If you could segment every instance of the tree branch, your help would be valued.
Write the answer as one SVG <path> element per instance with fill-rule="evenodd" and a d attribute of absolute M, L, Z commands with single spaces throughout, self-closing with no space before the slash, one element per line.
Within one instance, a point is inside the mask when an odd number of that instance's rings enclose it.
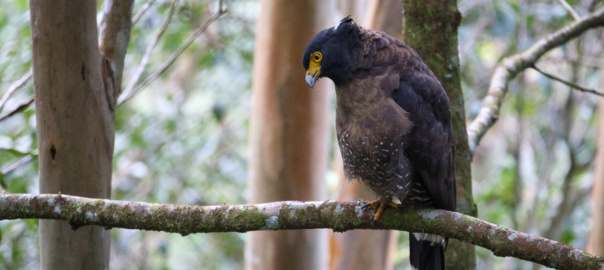
<path fill-rule="evenodd" d="M 34 155 L 28 155 L 20 159 L 14 163 L 0 168 L 0 175 L 1 173 L 4 177 L 5 176 L 11 173 L 22 166 L 33 160 Z"/>
<path fill-rule="evenodd" d="M 26 164 L 32 160 L 33 160 L 33 155 L 28 155 L 24 157 L 15 162 L 15 163 L 4 166 L 0 169 L 0 186 L 4 189 L 8 188 L 4 180 L 5 177 L 16 170 L 17 169 Z"/>
<path fill-rule="evenodd" d="M 140 79 L 144 71 L 152 53 L 157 44 L 165 32 L 165 31 L 170 23 L 175 12 L 176 7 L 178 3 L 178 0 L 173 0 L 167 17 L 164 20 L 154 37 L 148 45 L 143 56 L 141 61 L 134 74 L 128 83 L 124 91 L 125 94 L 131 93 L 136 84 Z"/>
<path fill-rule="evenodd" d="M 130 33 L 132 26 L 132 13 L 134 0 L 113 0 L 109 1 L 105 1 L 105 7 L 103 13 L 103 17 L 100 25 L 101 35 L 100 51 L 105 57 L 111 61 L 111 65 L 115 79 L 116 86 L 114 95 L 116 99 L 120 91 L 125 57 L 130 37 Z"/>
<path fill-rule="evenodd" d="M 545 76 L 551 79 L 562 83 L 570 87 L 582 92 L 591 93 L 600 96 L 604 96 L 604 93 L 598 91 L 593 89 L 586 88 L 574 83 L 567 81 L 555 76 L 545 72 L 533 65 L 533 66 L 530 67 L 532 68 L 540 73 Z"/>
<path fill-rule="evenodd" d="M 219 8 L 218 12 L 213 15 L 194 31 L 184 43 L 171 55 L 167 61 L 163 63 L 161 67 L 155 72 L 148 77 L 139 85 L 131 90 L 132 91 L 125 92 L 119 97 L 118 102 L 118 106 L 127 101 L 133 97 L 140 92 L 143 88 L 147 86 L 167 70 L 188 47 L 192 44 L 194 40 L 202 34 L 212 23 L 218 19 L 228 11 L 223 6 L 223 0 L 219 0 Z"/>
<path fill-rule="evenodd" d="M 26 100 L 21 103 L 21 104 L 11 111 L 2 116 L 0 116 L 0 122 L 3 121 L 16 114 L 27 108 L 28 106 L 32 104 L 34 100 L 34 96 L 31 96 Z"/>
<path fill-rule="evenodd" d="M 328 228 L 338 232 L 356 229 L 388 229 L 437 234 L 457 239 L 489 249 L 497 256 L 510 256 L 556 268 L 575 269 L 599 269 L 604 267 L 604 258 L 592 255 L 580 250 L 551 240 L 505 228 L 482 220 L 455 212 L 439 210 L 406 208 L 403 212 L 392 209 L 385 211 L 377 224 L 372 226 L 373 212 L 362 210 L 363 202 L 339 202 L 335 201 L 313 202 L 290 201 L 243 205 L 192 206 L 93 199 L 66 195 L 42 194 L 1 194 L 0 199 L 0 220 L 17 219 L 47 219 L 66 220 L 76 229 L 81 226 L 96 225 L 108 228 L 120 228 L 169 232 L 183 234 L 217 232 L 243 232 L 263 230 L 283 230 Z"/>
<path fill-rule="evenodd" d="M 581 17 L 570 5 L 566 0 L 559 0 L 560 4 L 572 15 L 575 20 L 580 20 L 581 18 Z"/>
<path fill-rule="evenodd" d="M 141 9 L 132 19 L 132 23 L 133 25 L 137 23 L 147 10 L 154 4 L 155 0 L 151 0 L 147 2 Z"/>
<path fill-rule="evenodd" d="M 33 73 L 31 69 L 30 70 L 30 71 L 24 75 L 19 79 L 12 84 L 10 86 L 0 100 L 0 110 L 1 112 L 3 108 L 8 100 L 12 95 L 15 91 L 23 87 L 32 77 Z"/>
<path fill-rule="evenodd" d="M 580 35 L 589 29 L 604 25 L 604 8 L 601 8 L 590 15 L 578 20 L 546 37 L 536 42 L 532 47 L 521 53 L 505 58 L 500 66 L 497 67 L 492 77 L 487 95 L 483 100 L 483 104 L 476 117 L 468 126 L 468 136 L 471 152 L 474 153 L 480 141 L 488 129 L 494 124 L 498 117 L 502 102 L 508 90 L 508 83 L 520 73 L 527 68 L 534 66 L 538 59 L 550 50 L 559 46 Z"/>

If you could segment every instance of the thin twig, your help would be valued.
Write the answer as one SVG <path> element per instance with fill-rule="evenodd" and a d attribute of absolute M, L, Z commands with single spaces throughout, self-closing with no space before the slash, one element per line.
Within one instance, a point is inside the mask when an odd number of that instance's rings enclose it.
<path fill-rule="evenodd" d="M 588 93 L 591 93 L 599 96 L 603 96 L 604 98 L 604 93 L 591 89 L 585 88 L 574 83 L 564 80 L 553 75 L 547 73 L 541 70 L 534 65 L 530 67 L 547 77 L 551 79 L 562 83 L 577 90 Z"/>
<path fill-rule="evenodd" d="M 130 92 L 124 92 L 118 100 L 118 105 L 120 105 L 126 101 L 130 99 L 166 71 L 175 61 L 192 43 L 195 39 L 205 32 L 209 25 L 215 21 L 228 11 L 223 7 L 222 0 L 219 0 L 219 11 L 213 15 L 205 22 L 195 30 L 191 36 L 171 55 L 167 61 L 163 63 L 161 67 L 157 71 L 152 74 L 139 85 Z"/>
<path fill-rule="evenodd" d="M 6 166 L 4 168 L 0 169 L 0 173 L 5 176 L 11 173 L 20 167 L 24 165 L 33 160 L 33 156 L 32 155 L 28 155 L 20 159 L 14 163 Z"/>
<path fill-rule="evenodd" d="M 19 112 L 20 112 L 28 107 L 34 100 L 34 96 L 32 96 L 30 97 L 13 110 L 6 114 L 0 117 L 0 122 L 5 120 Z"/>
<path fill-rule="evenodd" d="M 565 1 L 567 0 L 559 0 L 560 4 L 573 16 L 576 21 L 577 19 L 577 21 L 581 19 L 581 16 Z"/>
<path fill-rule="evenodd" d="M 165 32 L 172 19 L 175 12 L 176 6 L 179 0 L 173 0 L 170 8 L 168 16 L 164 20 L 161 26 L 152 40 L 147 47 L 142 59 L 138 67 L 133 76 L 130 80 L 125 90 L 124 91 L 124 95 L 131 93 L 136 84 L 140 79 L 144 71 L 152 53 L 155 47 Z"/>
<path fill-rule="evenodd" d="M 7 91 L 2 97 L 2 99 L 0 99 L 0 110 L 1 112 L 3 108 L 10 97 L 15 91 L 23 87 L 32 77 L 33 73 L 31 69 L 29 71 L 19 79 L 16 81 L 11 85 L 9 87 Z"/>
<path fill-rule="evenodd" d="M 148 1 L 134 17 L 133 16 L 132 23 L 133 25 L 137 23 L 145 12 L 154 4 L 155 0 L 152 0 Z"/>

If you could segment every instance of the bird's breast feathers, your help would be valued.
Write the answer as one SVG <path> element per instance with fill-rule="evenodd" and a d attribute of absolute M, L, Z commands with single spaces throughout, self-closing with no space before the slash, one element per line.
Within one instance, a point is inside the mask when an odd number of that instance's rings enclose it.
<path fill-rule="evenodd" d="M 350 151 L 365 155 L 369 157 L 379 154 L 381 156 L 388 153 L 391 150 L 382 151 L 385 142 L 392 144 L 399 148 L 405 135 L 411 130 L 413 124 L 409 119 L 408 113 L 402 108 L 380 87 L 381 79 L 376 77 L 359 80 L 353 80 L 349 83 L 343 86 L 337 87 L 336 127 L 340 145 Z M 343 140 L 347 143 L 342 144 Z"/>

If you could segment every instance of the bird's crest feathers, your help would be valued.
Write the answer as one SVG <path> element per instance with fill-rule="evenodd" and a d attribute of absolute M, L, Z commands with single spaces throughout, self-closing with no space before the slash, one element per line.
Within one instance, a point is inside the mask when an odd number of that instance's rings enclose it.
<path fill-rule="evenodd" d="M 341 25 L 339 24 L 345 23 L 349 23 L 354 24 L 357 22 L 351 17 L 353 16 L 349 15 L 348 16 L 344 18 L 341 20 L 340 21 L 333 29 L 334 31 L 338 29 L 337 28 Z"/>

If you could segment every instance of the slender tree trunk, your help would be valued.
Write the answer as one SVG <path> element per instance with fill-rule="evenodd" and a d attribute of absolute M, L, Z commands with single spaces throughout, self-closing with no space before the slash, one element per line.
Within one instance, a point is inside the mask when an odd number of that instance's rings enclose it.
<path fill-rule="evenodd" d="M 395 231 L 354 230 L 342 233 L 330 232 L 330 259 L 329 264 L 331 269 L 347 270 L 360 269 L 392 269 L 396 250 L 396 245 L 399 232 Z M 343 10 L 342 14 L 351 14 L 356 18 L 363 18 L 363 26 L 373 29 L 383 31 L 401 40 L 402 34 L 402 5 L 400 0 L 370 0 L 367 8 L 349 7 L 349 11 Z M 335 168 L 339 176 L 339 184 L 335 199 L 339 201 L 355 201 L 361 199 L 368 201 L 375 200 L 376 196 L 357 181 L 349 181 L 344 178 L 341 156 L 338 152 L 336 156 Z M 366 14 L 353 14 L 354 10 L 367 10 Z"/>
<path fill-rule="evenodd" d="M 414 48 L 439 79 L 446 91 L 450 100 L 454 133 L 456 142 L 456 154 L 455 158 L 457 190 L 457 211 L 468 215 L 477 216 L 477 210 L 472 197 L 471 166 L 471 153 L 468 145 L 463 97 L 460 84 L 457 30 L 461 21 L 461 15 L 457 8 L 457 0 L 425 0 L 421 1 L 409 0 L 403 0 L 404 17 L 403 21 L 404 41 L 409 45 Z M 450 269 L 475 269 L 476 262 L 474 246 L 455 240 L 450 240 L 446 255 L 446 266 Z"/>
<path fill-rule="evenodd" d="M 110 198 L 111 170 L 114 140 L 114 115 L 115 97 L 117 89 L 109 62 L 104 60 L 99 51 L 97 21 L 96 1 L 90 0 L 80 1 L 76 4 L 66 0 L 54 1 L 30 0 L 33 49 L 33 66 L 39 158 L 40 192 L 69 194 L 95 198 Z M 63 221 L 40 220 L 41 263 L 42 269 L 108 269 L 110 240 L 108 231 L 101 227 L 87 226 L 74 231 L 68 223 Z"/>
<path fill-rule="evenodd" d="M 592 254 L 600 256 L 604 256 L 604 99 L 600 99 L 599 109 L 600 119 L 600 123 L 598 139 L 598 150 L 596 158 L 594 184 L 592 192 L 592 206 L 591 210 L 592 226 L 586 247 L 586 251 Z M 604 69 L 601 72 L 601 85 L 600 89 L 604 89 Z"/>
<path fill-rule="evenodd" d="M 261 11 L 257 27 L 254 61 L 251 130 L 250 178 L 249 183 L 251 194 L 250 199 L 252 203 L 287 200 L 326 200 L 325 185 L 328 135 L 327 120 L 328 102 L 331 89 L 329 80 L 320 80 L 313 90 L 307 86 L 304 79 L 305 72 L 302 66 L 302 57 L 306 45 L 316 33 L 332 23 L 330 16 L 336 1 L 318 1 L 262 0 Z M 302 230 L 300 231 L 256 232 L 249 234 L 245 249 L 246 269 L 325 269 L 327 265 L 327 230 Z"/>

